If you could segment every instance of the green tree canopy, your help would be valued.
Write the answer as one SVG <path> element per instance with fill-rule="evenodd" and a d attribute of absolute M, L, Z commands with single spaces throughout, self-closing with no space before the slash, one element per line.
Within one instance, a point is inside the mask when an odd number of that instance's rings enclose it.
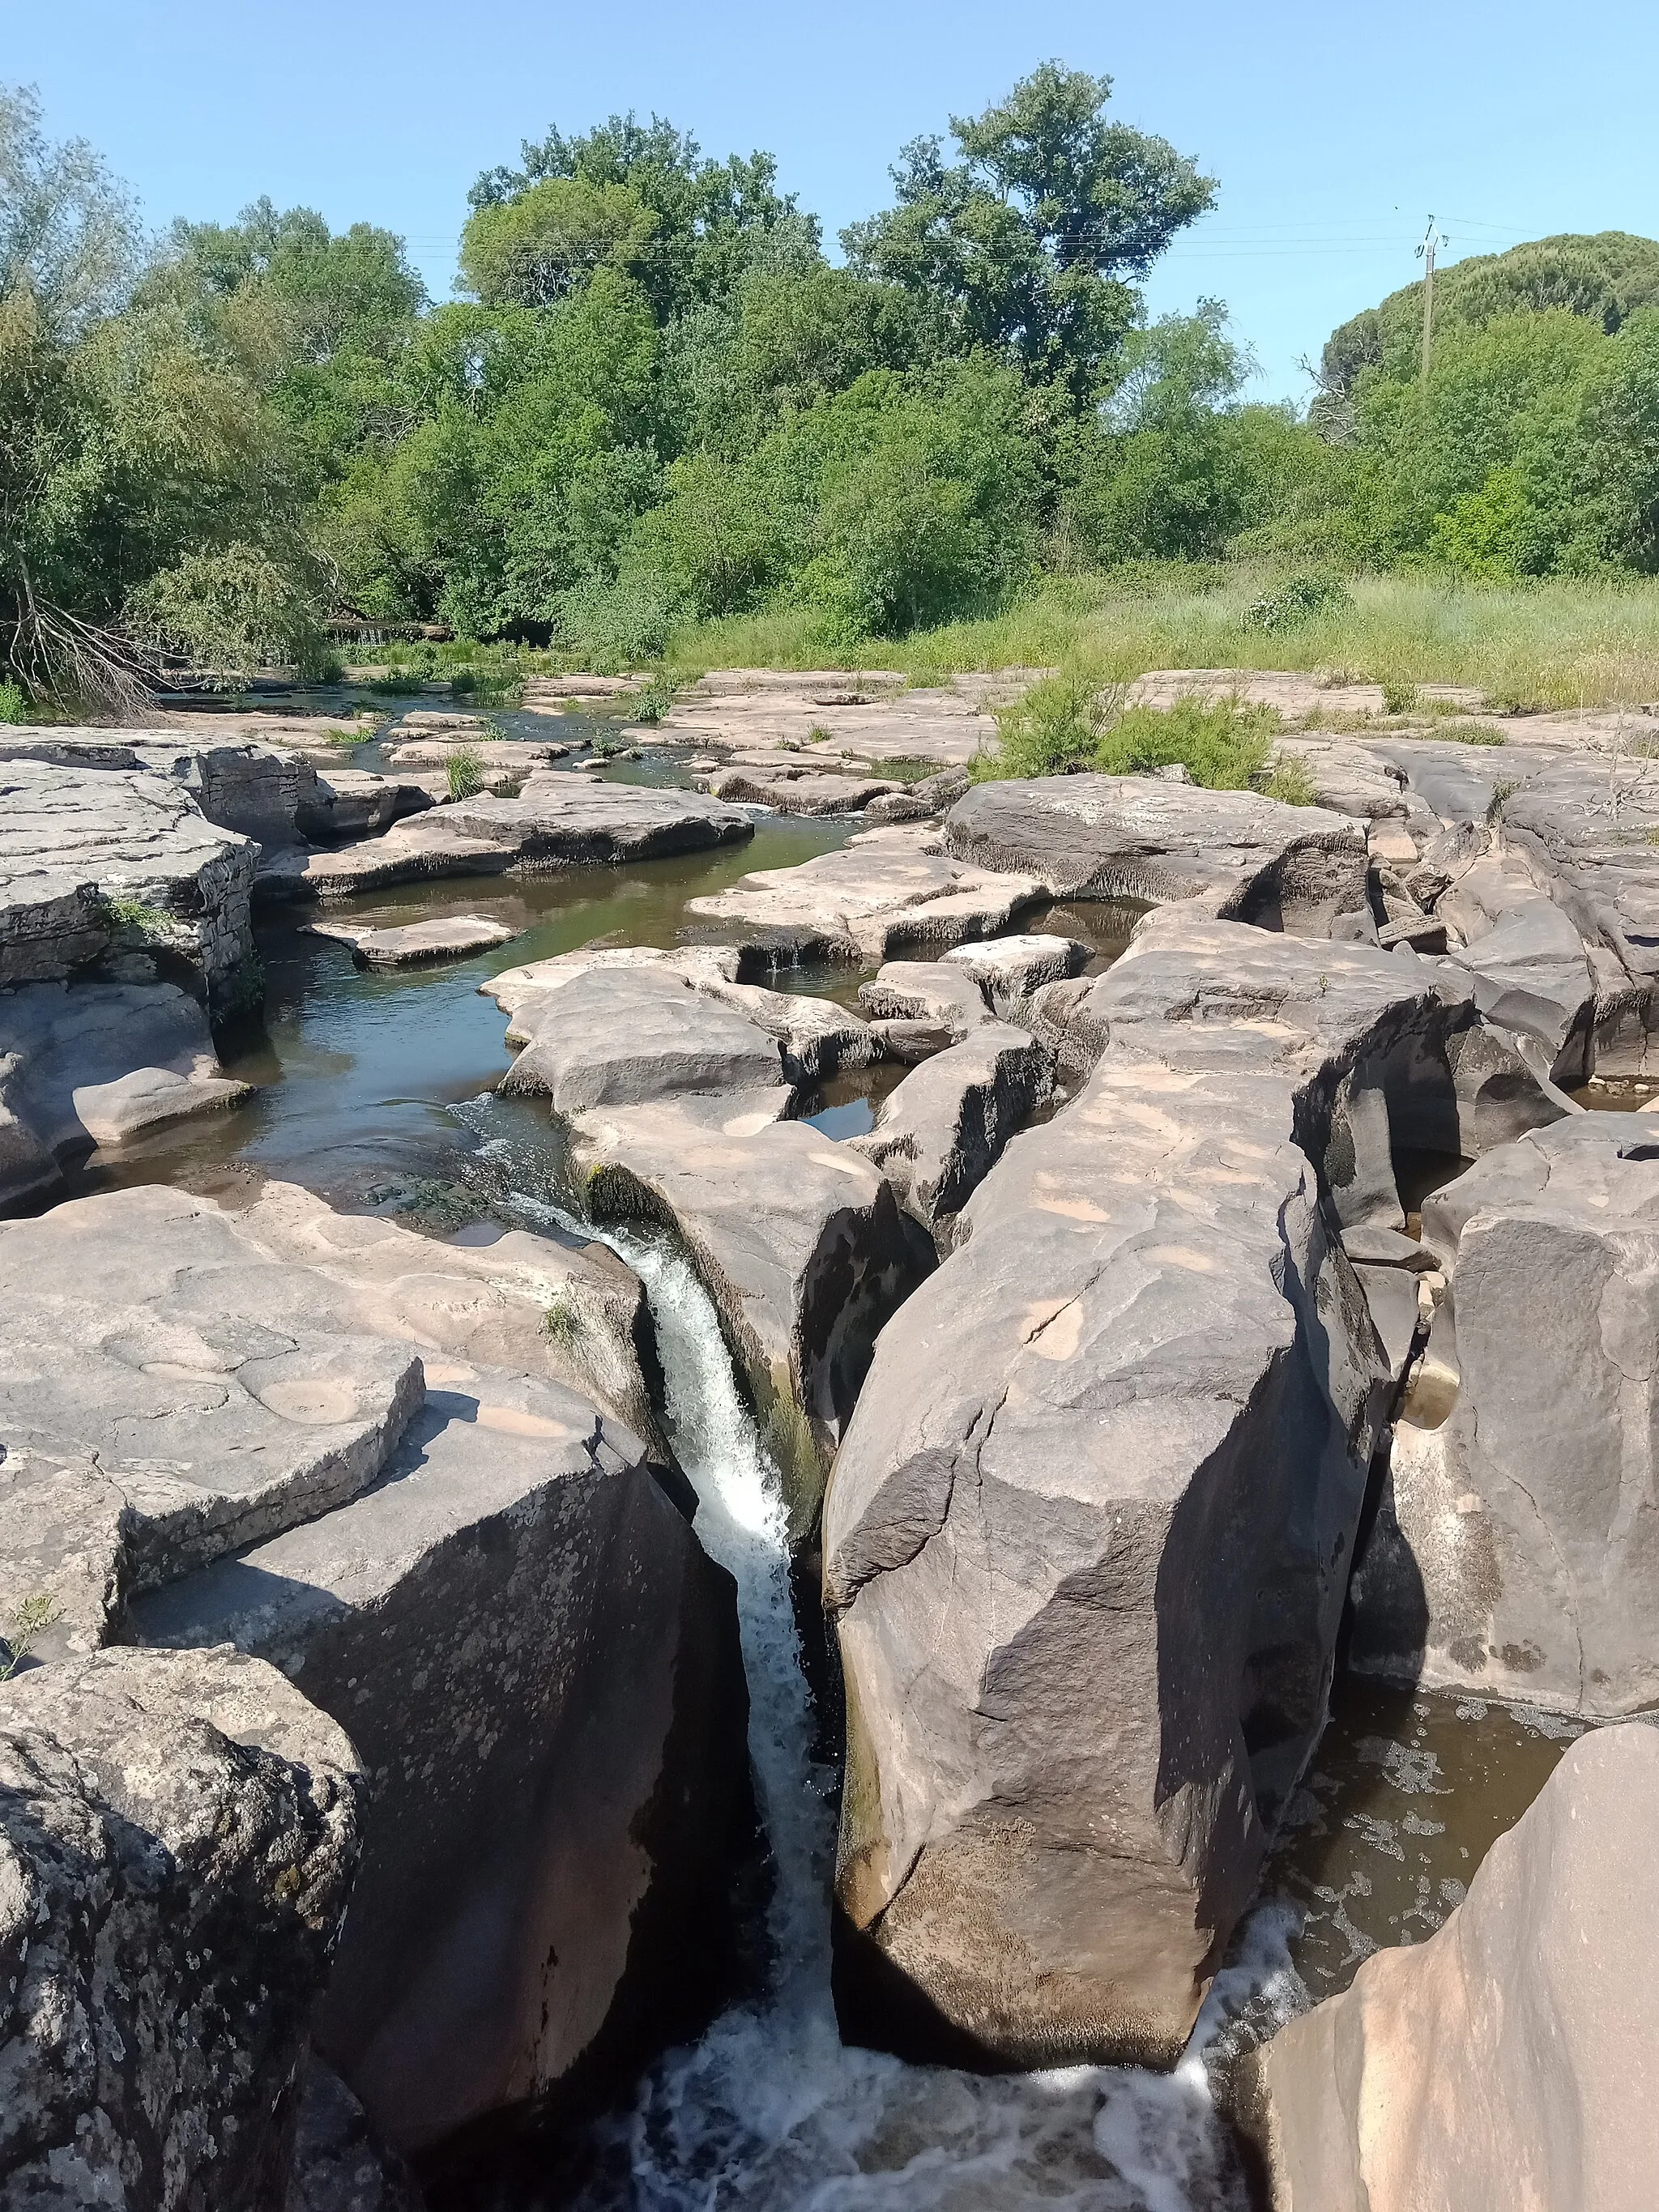
<path fill-rule="evenodd" d="M 1105 119 L 1112 82 L 1048 62 L 1018 83 L 1008 97 L 973 119 L 951 118 L 960 160 L 948 162 L 935 136 L 912 141 L 892 171 L 897 205 L 842 234 L 854 270 L 899 285 L 947 307 L 959 345 L 992 347 L 1010 356 L 1031 379 L 1064 380 L 1080 398 L 1091 395 L 1134 320 L 1139 301 L 1130 280 L 1144 276 L 1176 233 L 1213 204 L 1215 185 L 1164 140 Z"/>

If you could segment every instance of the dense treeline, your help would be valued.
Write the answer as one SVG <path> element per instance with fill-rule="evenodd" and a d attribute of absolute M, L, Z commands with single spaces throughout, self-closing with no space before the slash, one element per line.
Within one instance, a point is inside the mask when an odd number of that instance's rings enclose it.
<path fill-rule="evenodd" d="M 155 242 L 88 148 L 51 143 L 32 94 L 0 93 L 0 671 L 32 695 L 111 696 L 155 649 L 230 671 L 275 659 L 320 665 L 331 614 L 530 640 L 615 665 L 652 659 L 678 623 L 779 605 L 799 610 L 825 653 L 1002 605 L 1043 572 L 1251 554 L 1305 568 L 1433 568 L 1494 578 L 1659 567 L 1659 251 L 1623 234 L 1549 240 L 1443 274 L 1431 371 L 1420 378 L 1420 302 L 1409 289 L 1335 332 L 1309 411 L 1242 403 L 1251 365 L 1218 305 L 1149 322 L 1138 285 L 1171 238 L 1212 204 L 1216 185 L 1169 143 L 1110 119 L 1109 82 L 1048 64 L 983 113 L 902 149 L 890 207 L 843 233 L 839 266 L 765 154 L 716 161 L 660 118 L 548 137 L 474 186 L 456 301 L 432 304 L 393 234 L 258 203 L 231 227 L 180 222 Z"/>

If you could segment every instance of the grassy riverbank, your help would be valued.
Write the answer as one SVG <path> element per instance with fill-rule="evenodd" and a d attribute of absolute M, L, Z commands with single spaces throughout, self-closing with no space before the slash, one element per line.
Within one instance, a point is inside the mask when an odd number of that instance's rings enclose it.
<path fill-rule="evenodd" d="M 1404 689 L 1424 682 L 1478 685 L 1500 707 L 1556 708 L 1659 700 L 1659 580 L 1553 580 L 1522 586 L 1413 578 L 1359 578 L 1347 586 L 1346 601 L 1288 629 L 1254 626 L 1249 611 L 1276 580 L 1260 570 L 1172 568 L 1161 572 L 1050 579 L 1008 611 L 982 622 L 959 622 L 896 640 L 872 639 L 851 653 L 826 652 L 809 612 L 777 611 L 689 626 L 669 641 L 670 679 L 683 682 L 708 669 L 730 666 L 890 668 L 924 683 L 950 673 L 1017 666 L 1085 668 L 1106 682 L 1124 681 L 1152 668 L 1217 666 L 1331 671 Z"/>

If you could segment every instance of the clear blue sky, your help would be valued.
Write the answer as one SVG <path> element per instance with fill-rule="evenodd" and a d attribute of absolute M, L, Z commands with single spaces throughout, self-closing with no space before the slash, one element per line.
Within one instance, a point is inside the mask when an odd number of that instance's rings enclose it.
<path fill-rule="evenodd" d="M 1659 58 L 1659 9 L 1619 0 L 1571 9 L 1532 0 L 1370 8 L 1272 0 L 1254 9 L 1196 0 L 1142 5 L 846 0 L 819 7 L 631 0 L 579 7 L 501 0 L 438 7 L 428 0 L 271 0 L 257 8 L 227 0 L 0 0 L 0 77 L 39 84 L 54 136 L 85 135 L 140 191 L 147 219 L 227 218 L 258 193 L 318 208 L 336 225 L 367 218 L 404 234 L 434 295 L 447 296 L 469 183 L 552 122 L 576 130 L 616 109 L 663 112 L 716 154 L 766 147 L 827 234 L 885 202 L 887 165 L 902 140 L 980 107 L 1048 56 L 1114 76 L 1118 115 L 1166 136 L 1220 179 L 1219 207 L 1160 264 L 1149 290 L 1155 309 L 1188 308 L 1201 293 L 1223 298 L 1261 362 L 1265 397 L 1302 392 L 1297 358 L 1317 350 L 1333 325 L 1415 274 L 1412 249 L 1431 212 L 1451 239 L 1447 260 L 1553 231 L 1623 228 L 1659 236 L 1659 167 L 1652 154 L 1651 100 Z"/>

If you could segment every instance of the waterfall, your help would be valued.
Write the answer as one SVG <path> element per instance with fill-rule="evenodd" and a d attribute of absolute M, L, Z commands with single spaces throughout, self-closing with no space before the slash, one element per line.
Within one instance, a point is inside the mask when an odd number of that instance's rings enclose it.
<path fill-rule="evenodd" d="M 577 2204 L 586 2212 L 994 2212 L 1037 2201 L 1060 2212 L 1244 2212 L 1248 2197 L 1213 2105 L 1206 2056 L 1244 2002 L 1275 2011 L 1295 2008 L 1284 1914 L 1262 1912 L 1250 1926 L 1236 1964 L 1218 1978 L 1184 2060 L 1170 2075 L 1098 2066 L 990 2077 L 921 2066 L 842 2045 L 831 1998 L 829 1896 L 835 1850 L 836 1776 L 812 1762 L 810 1698 L 791 1599 L 781 1483 L 738 1388 L 713 1304 L 690 1263 L 671 1242 L 625 1229 L 599 1231 L 645 1283 L 665 1379 L 665 1420 L 679 1462 L 701 1500 L 696 1527 L 707 1549 L 734 1577 L 750 1704 L 750 1746 L 761 1813 L 776 1867 L 769 1924 L 770 1967 L 763 1996 L 728 2008 L 696 2044 L 665 2053 L 640 2083 L 632 2110 L 599 2124 L 616 2155 Z M 525 1213 L 592 1236 L 595 1231 L 544 1201 L 520 1200 Z"/>

